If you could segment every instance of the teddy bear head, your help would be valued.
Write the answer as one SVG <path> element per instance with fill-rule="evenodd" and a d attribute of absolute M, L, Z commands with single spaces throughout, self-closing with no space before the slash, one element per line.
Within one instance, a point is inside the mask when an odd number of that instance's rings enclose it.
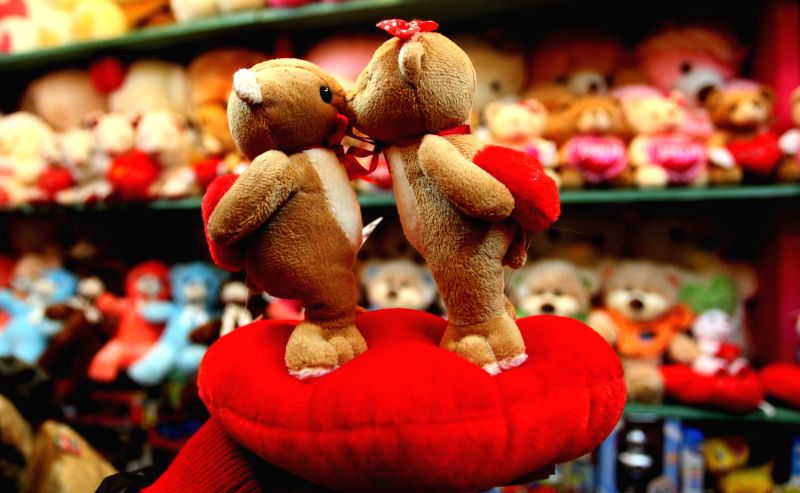
<path fill-rule="evenodd" d="M 94 141 L 94 147 L 99 153 L 113 156 L 123 154 L 133 149 L 135 143 L 136 133 L 135 128 L 139 121 L 139 117 L 120 113 L 110 113 L 106 114 L 98 113 L 93 113 L 86 116 L 86 123 L 91 129 Z"/>
<path fill-rule="evenodd" d="M 126 296 L 132 299 L 137 299 L 150 300 L 157 299 L 164 300 L 169 297 L 170 289 L 168 274 L 169 274 L 169 268 L 161 262 L 152 260 L 143 262 L 133 267 L 127 274 L 125 284 Z"/>
<path fill-rule="evenodd" d="M 425 267 L 407 259 L 394 259 L 396 260 L 371 261 L 361 272 L 361 281 L 365 289 L 366 297 L 371 308 L 404 308 L 422 310 L 429 308 L 437 298 L 437 289 L 431 274 Z"/>
<path fill-rule="evenodd" d="M 641 135 L 651 135 L 678 131 L 682 126 L 685 119 L 685 112 L 683 106 L 683 97 L 677 93 L 668 97 L 658 95 L 643 97 L 635 97 L 623 103 L 624 113 L 628 124 L 632 132 Z"/>
<path fill-rule="evenodd" d="M 34 280 L 31 284 L 27 299 L 29 302 L 45 304 L 53 304 L 66 302 L 76 293 L 78 279 L 71 273 L 61 268 L 47 269 L 40 277 Z"/>
<path fill-rule="evenodd" d="M 298 152 L 306 148 L 322 145 L 344 125 L 345 93 L 335 78 L 309 62 L 295 59 L 276 59 L 257 64 L 249 69 L 241 69 L 235 73 L 233 89 L 228 102 L 228 119 L 232 136 L 241 152 L 250 160 L 269 150 L 278 150 L 288 153 Z"/>
<path fill-rule="evenodd" d="M 204 306 L 209 308 L 216 303 L 221 285 L 227 276 L 225 272 L 218 269 L 210 264 L 201 262 L 174 265 L 169 274 L 173 300 L 178 303 Z"/>
<path fill-rule="evenodd" d="M 359 130 L 380 141 L 392 143 L 417 138 L 429 133 L 434 133 L 469 122 L 476 86 L 476 74 L 468 55 L 444 35 L 433 32 L 420 32 L 407 39 L 394 38 L 387 41 L 376 51 L 371 61 L 361 73 L 348 97 L 353 125 Z"/>
<path fill-rule="evenodd" d="M 645 261 L 624 261 L 613 265 L 608 265 L 602 269 L 602 276 L 604 280 L 604 298 L 605 306 L 618 312 L 627 318 L 634 321 L 645 321 L 654 320 L 669 312 L 677 303 L 681 284 L 679 273 L 673 268 L 667 266 Z"/>
<path fill-rule="evenodd" d="M 494 101 L 487 104 L 484 110 L 484 119 L 492 136 L 498 141 L 503 142 L 518 141 L 540 136 L 544 133 L 549 113 L 542 103 L 532 99 L 528 99 L 518 103 L 514 102 Z"/>
<path fill-rule="evenodd" d="M 585 316 L 591 307 L 591 298 L 599 285 L 597 274 L 587 269 L 582 269 L 567 261 L 552 259 L 538 261 L 528 265 L 519 271 L 512 283 L 511 294 L 517 307 L 526 315 L 550 314 L 576 318 L 581 318 Z"/>
<path fill-rule="evenodd" d="M 611 97 L 601 96 L 583 96 L 575 99 L 567 108 L 553 116 L 548 127 L 548 136 L 554 140 L 561 142 L 575 135 L 617 135 L 624 134 L 629 130 L 620 103 Z"/>
<path fill-rule="evenodd" d="M 42 119 L 33 114 L 21 111 L 0 118 L 0 157 L 11 165 L 15 179 L 22 183 L 33 184 L 44 169 L 46 158 L 55 154 L 55 133 Z"/>
<path fill-rule="evenodd" d="M 769 123 L 771 118 L 774 104 L 774 93 L 768 88 L 759 84 L 743 84 L 720 89 L 712 89 L 706 96 L 704 103 L 713 123 L 719 128 L 741 130 L 755 130 Z"/>

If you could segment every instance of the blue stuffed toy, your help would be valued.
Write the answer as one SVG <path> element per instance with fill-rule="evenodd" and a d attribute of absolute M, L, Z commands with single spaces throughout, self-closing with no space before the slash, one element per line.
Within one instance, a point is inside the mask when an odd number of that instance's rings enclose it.
<path fill-rule="evenodd" d="M 142 385 L 156 385 L 171 373 L 179 377 L 185 377 L 196 372 L 207 348 L 203 345 L 193 343 L 190 339 L 190 333 L 197 327 L 208 322 L 220 314 L 211 312 L 217 301 L 220 286 L 227 277 L 226 273 L 206 263 L 200 262 L 175 265 L 170 271 L 170 278 L 173 301 L 153 301 L 146 304 L 139 310 L 145 320 L 154 323 L 166 323 L 165 329 L 157 343 L 139 360 L 129 367 L 128 374 L 132 380 Z"/>
<path fill-rule="evenodd" d="M 23 283 L 15 282 L 15 286 L 24 288 L 25 295 L 22 299 L 8 289 L 0 290 L 0 308 L 11 316 L 5 328 L 0 334 L 0 356 L 13 356 L 28 363 L 35 364 L 46 349 L 49 338 L 60 330 L 62 322 L 45 318 L 45 310 L 49 305 L 66 302 L 75 295 L 78 280 L 74 275 L 65 270 L 57 268 L 44 271 L 41 277 Z"/>

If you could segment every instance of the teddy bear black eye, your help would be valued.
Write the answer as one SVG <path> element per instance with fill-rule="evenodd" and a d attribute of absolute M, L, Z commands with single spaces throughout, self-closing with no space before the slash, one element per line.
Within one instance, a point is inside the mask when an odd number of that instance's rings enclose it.
<path fill-rule="evenodd" d="M 680 66 L 680 71 L 685 74 L 691 72 L 692 68 L 692 67 L 691 63 L 687 62 L 683 62 Z"/>
<path fill-rule="evenodd" d="M 329 87 L 325 86 L 324 86 L 320 88 L 320 96 L 323 101 L 324 102 L 329 104 L 332 100 L 333 96 L 332 92 Z"/>

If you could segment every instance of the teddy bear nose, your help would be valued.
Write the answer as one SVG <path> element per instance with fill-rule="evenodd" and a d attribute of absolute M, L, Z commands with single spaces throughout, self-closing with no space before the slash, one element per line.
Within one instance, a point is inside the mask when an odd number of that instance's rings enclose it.
<path fill-rule="evenodd" d="M 591 94 L 597 94 L 600 90 L 600 85 L 596 82 L 592 81 L 589 85 L 587 89 L 588 93 Z"/>
<path fill-rule="evenodd" d="M 640 299 L 636 298 L 632 299 L 629 304 L 631 308 L 637 311 L 638 311 L 644 308 L 644 304 Z"/>
<path fill-rule="evenodd" d="M 544 313 L 548 313 L 548 314 L 556 312 L 555 311 L 555 306 L 550 303 L 546 303 L 541 306 L 541 311 Z"/>
<path fill-rule="evenodd" d="M 390 299 L 396 299 L 398 294 L 396 289 L 391 287 L 387 293 L 387 297 Z"/>

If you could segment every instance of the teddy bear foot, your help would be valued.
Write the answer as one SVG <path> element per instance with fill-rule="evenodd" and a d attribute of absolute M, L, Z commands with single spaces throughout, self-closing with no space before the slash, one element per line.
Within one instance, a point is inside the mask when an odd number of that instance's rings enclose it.
<path fill-rule="evenodd" d="M 287 344 L 285 356 L 285 362 L 290 374 L 301 379 L 317 377 L 332 371 L 338 366 L 339 355 L 336 347 L 323 336 L 324 328 L 304 320 L 294 328 Z"/>
<path fill-rule="evenodd" d="M 510 316 L 505 314 L 482 323 L 465 326 L 458 326 L 448 325 L 440 345 L 444 349 L 451 351 L 480 366 L 493 375 L 520 365 L 527 359 L 524 342 L 517 326 Z"/>
<path fill-rule="evenodd" d="M 341 365 L 353 359 L 363 353 L 367 350 L 367 343 L 356 326 L 354 324 L 344 327 L 331 329 L 329 328 L 323 329 L 323 335 L 336 350 L 338 355 L 338 364 Z"/>

